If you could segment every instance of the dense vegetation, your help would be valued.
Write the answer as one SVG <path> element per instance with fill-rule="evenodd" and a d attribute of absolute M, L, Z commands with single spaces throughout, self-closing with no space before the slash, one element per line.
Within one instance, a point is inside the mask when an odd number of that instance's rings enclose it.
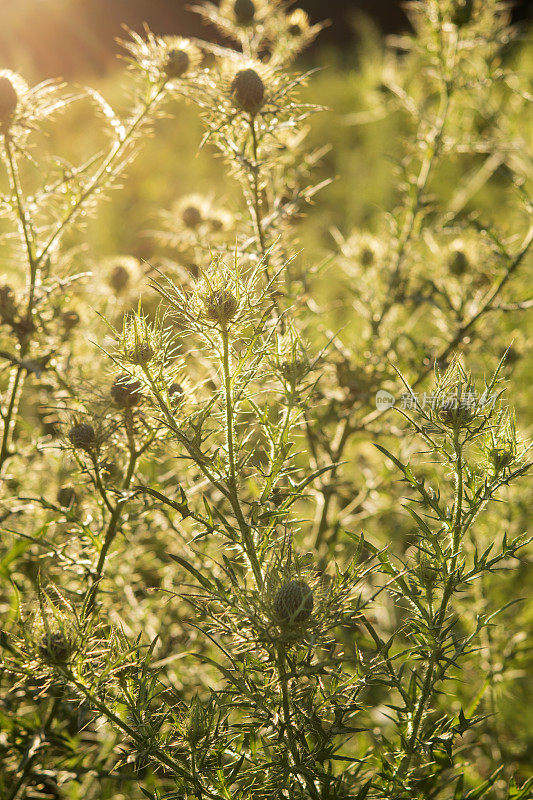
<path fill-rule="evenodd" d="M 95 90 L 48 83 L 30 87 L 13 72 L 0 72 L 0 126 L 3 164 L 0 317 L 2 401 L 0 587 L 0 795 L 1 799 L 242 798 L 525 800 L 533 796 L 531 685 L 533 617 L 529 529 L 532 496 L 528 452 L 531 309 L 531 53 L 524 33 L 510 28 L 507 4 L 492 0 L 426 0 L 408 4 L 414 33 L 385 42 L 362 20 L 352 57 L 322 50 L 318 72 L 301 55 L 319 32 L 303 13 L 273 0 L 224 0 L 197 9 L 235 43 L 227 48 L 182 39 L 133 34 L 124 44 L 129 63 Z"/>

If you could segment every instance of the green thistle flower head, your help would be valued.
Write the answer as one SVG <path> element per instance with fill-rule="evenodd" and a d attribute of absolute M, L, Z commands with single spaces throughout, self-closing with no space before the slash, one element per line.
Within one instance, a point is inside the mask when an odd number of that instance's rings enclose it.
<path fill-rule="evenodd" d="M 233 11 L 236 22 L 240 25 L 245 26 L 251 25 L 254 22 L 256 14 L 256 8 L 253 0 L 235 0 L 233 7 Z"/>
<path fill-rule="evenodd" d="M 75 503 L 76 499 L 76 493 L 73 487 L 69 486 L 63 486 L 65 487 L 60 487 L 57 493 L 57 501 L 59 505 L 63 508 L 69 508 Z"/>
<path fill-rule="evenodd" d="M 71 427 L 68 433 L 68 439 L 74 448 L 84 450 L 88 452 L 94 448 L 97 442 L 97 439 L 94 427 L 88 423 L 78 423 Z"/>
<path fill-rule="evenodd" d="M 234 318 L 238 309 L 238 301 L 231 291 L 224 289 L 218 289 L 204 296 L 205 317 L 210 320 L 218 323 L 224 326 Z"/>
<path fill-rule="evenodd" d="M 499 447 L 493 447 L 489 453 L 489 460 L 493 467 L 496 474 L 499 474 L 509 467 L 513 461 L 515 457 L 512 449 L 501 448 Z"/>
<path fill-rule="evenodd" d="M 168 79 L 173 80 L 181 78 L 187 73 L 197 66 L 200 58 L 200 54 L 196 47 L 188 40 L 178 37 L 167 37 L 162 40 L 164 49 L 163 64 L 163 71 Z"/>
<path fill-rule="evenodd" d="M 73 651 L 72 643 L 66 635 L 61 631 L 49 631 L 44 634 L 38 646 L 38 651 L 41 658 L 46 662 L 50 664 L 57 665 L 66 664 L 69 660 Z"/>
<path fill-rule="evenodd" d="M 121 373 L 115 380 L 110 391 L 112 398 L 119 408 L 132 408 L 140 404 L 143 398 L 141 390 L 142 387 L 140 381 L 134 379 L 127 373 Z"/>
<path fill-rule="evenodd" d="M 130 275 L 126 267 L 120 264 L 113 267 L 108 279 L 110 286 L 118 293 L 124 290 L 127 286 L 130 280 Z"/>
<path fill-rule="evenodd" d="M 73 309 L 68 309 L 63 312 L 61 316 L 61 320 L 66 331 L 69 331 L 76 327 L 79 324 L 80 320 L 79 314 Z"/>
<path fill-rule="evenodd" d="M 451 20 L 456 27 L 460 28 L 469 23 L 472 19 L 474 8 L 474 0 L 454 0 L 452 8 Z"/>
<path fill-rule="evenodd" d="M 192 229 L 196 229 L 202 222 L 203 218 L 202 213 L 199 207 L 195 205 L 188 205 L 183 208 L 181 214 L 181 218 L 186 227 Z"/>
<path fill-rule="evenodd" d="M 308 620 L 313 610 L 314 602 L 313 594 L 312 590 L 306 582 L 301 580 L 292 580 L 283 585 L 278 591 L 275 596 L 273 606 L 275 617 L 282 627 L 300 624 Z"/>
<path fill-rule="evenodd" d="M 257 71 L 252 68 L 247 68 L 238 71 L 235 75 L 231 83 L 231 94 L 236 106 L 242 110 L 253 115 L 257 114 L 263 106 L 265 98 L 265 84 Z"/>

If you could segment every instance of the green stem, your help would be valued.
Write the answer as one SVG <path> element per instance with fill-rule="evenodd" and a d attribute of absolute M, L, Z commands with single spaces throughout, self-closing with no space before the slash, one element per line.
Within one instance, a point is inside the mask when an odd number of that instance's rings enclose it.
<path fill-rule="evenodd" d="M 289 750 L 293 760 L 295 768 L 298 774 L 302 776 L 305 782 L 306 788 L 313 800 L 321 800 L 320 795 L 313 781 L 302 767 L 301 759 L 295 739 L 292 725 L 290 703 L 288 688 L 288 677 L 286 669 L 286 660 L 284 646 L 280 643 L 277 647 L 277 665 L 281 689 L 282 701 L 282 706 L 284 729 L 286 733 Z"/>
<path fill-rule="evenodd" d="M 110 548 L 115 538 L 127 498 L 122 497 L 111 510 L 111 514 L 95 571 L 84 608 L 84 617 L 87 618 L 94 607 L 99 585 L 104 572 L 105 562 Z M 130 455 L 127 470 L 121 487 L 124 492 L 128 490 L 135 472 L 136 463 L 139 456 L 133 434 L 131 412 L 126 412 L 128 415 L 126 421 L 128 431 L 129 449 Z M 108 507 L 107 494 L 99 478 L 97 465 L 95 465 L 95 471 L 101 492 Z"/>
<path fill-rule="evenodd" d="M 32 317 L 37 271 L 37 265 L 35 259 L 33 238 L 24 205 L 23 196 L 18 168 L 12 149 L 9 135 L 4 135 L 5 152 L 7 160 L 9 180 L 12 196 L 15 201 L 22 237 L 26 251 L 29 270 L 29 287 L 28 302 L 26 312 L 26 319 L 29 323 Z M 2 418 L 4 422 L 0 450 L 0 474 L 10 454 L 9 440 L 14 426 L 14 420 L 17 414 L 18 402 L 24 381 L 24 368 L 19 364 L 12 382 L 6 411 Z M 25 356 L 29 348 L 30 340 L 27 336 L 19 346 L 21 359 Z"/>
<path fill-rule="evenodd" d="M 258 241 L 262 258 L 266 257 L 267 249 L 261 211 L 261 205 L 259 175 L 258 144 L 255 116 L 251 114 L 250 119 L 250 124 L 253 158 L 254 162 L 252 170 L 253 213 Z M 269 275 L 268 267 L 265 263 L 265 273 L 268 281 Z"/>
<path fill-rule="evenodd" d="M 234 447 L 234 412 L 231 369 L 230 364 L 230 356 L 229 333 L 226 325 L 221 325 L 221 335 L 223 346 L 223 368 L 226 414 L 226 432 L 230 478 L 229 482 L 230 490 L 230 501 L 238 522 L 243 539 L 243 547 L 250 562 L 258 588 L 263 588 L 263 578 L 256 550 L 251 533 L 250 528 L 247 524 L 242 511 L 239 500 Z"/>
<path fill-rule="evenodd" d="M 451 530 L 451 558 L 450 567 L 435 625 L 436 633 L 436 642 L 431 654 L 420 696 L 413 720 L 411 732 L 407 747 L 407 753 L 396 775 L 397 780 L 402 778 L 407 772 L 416 750 L 416 744 L 424 712 L 434 692 L 435 682 L 434 678 L 436 665 L 443 645 L 443 629 L 449 603 L 456 585 L 456 571 L 462 532 L 463 486 L 463 470 L 462 447 L 457 433 L 454 437 L 456 487 L 453 519 Z"/>

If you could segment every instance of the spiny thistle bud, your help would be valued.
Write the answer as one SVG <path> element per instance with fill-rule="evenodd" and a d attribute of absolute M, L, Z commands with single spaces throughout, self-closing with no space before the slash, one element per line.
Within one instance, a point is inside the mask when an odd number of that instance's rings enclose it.
<path fill-rule="evenodd" d="M 418 572 L 420 581 L 424 587 L 431 589 L 434 585 L 438 577 L 438 568 L 433 563 L 431 558 L 427 553 L 422 551 L 419 554 Z"/>
<path fill-rule="evenodd" d="M 69 508 L 73 505 L 76 500 L 76 493 L 72 486 L 66 486 L 64 487 L 60 487 L 57 493 L 57 501 L 60 506 L 64 508 Z"/>
<path fill-rule="evenodd" d="M 456 249 L 453 253 L 449 261 L 449 269 L 452 274 L 456 276 L 464 275 L 467 271 L 469 266 L 469 262 L 467 257 L 463 250 Z"/>
<path fill-rule="evenodd" d="M 510 450 L 499 448 L 492 448 L 489 453 L 489 459 L 496 473 L 500 473 L 510 465 L 514 458 L 513 452 Z"/>
<path fill-rule="evenodd" d="M 252 67 L 238 71 L 231 84 L 231 92 L 237 106 L 243 110 L 251 114 L 255 114 L 259 112 L 263 105 L 265 96 L 265 87 L 263 81 L 257 72 Z"/>
<path fill-rule="evenodd" d="M 313 593 L 308 584 L 300 580 L 292 580 L 281 587 L 275 596 L 273 606 L 275 614 L 281 625 L 291 625 L 304 622 L 309 618 L 312 612 L 314 604 Z"/>
<path fill-rule="evenodd" d="M 291 13 L 288 20 L 288 28 L 287 28 L 289 35 L 296 38 L 296 37 L 300 36 L 308 30 L 309 26 L 309 18 L 303 9 L 297 9 Z"/>
<path fill-rule="evenodd" d="M 143 398 L 141 390 L 142 386 L 139 380 L 132 379 L 130 375 L 126 373 L 121 373 L 115 380 L 110 390 L 110 393 L 116 405 L 122 408 L 131 408 L 140 404 Z"/>
<path fill-rule="evenodd" d="M 42 638 L 38 647 L 39 654 L 43 660 L 51 664 L 65 664 L 69 659 L 72 653 L 72 643 L 61 631 L 47 632 Z"/>
<path fill-rule="evenodd" d="M 124 265 L 118 264 L 112 270 L 109 276 L 108 281 L 111 287 L 118 293 L 126 288 L 130 279 L 130 274 Z"/>
<path fill-rule="evenodd" d="M 184 392 L 182 385 L 174 381 L 170 386 L 168 390 L 169 397 L 170 397 L 172 402 L 175 403 L 179 402 L 182 399 Z"/>
<path fill-rule="evenodd" d="M 148 364 L 153 359 L 154 353 L 153 349 L 148 342 L 136 341 L 127 349 L 127 355 L 133 364 L 142 366 Z"/>
<path fill-rule="evenodd" d="M 74 448 L 89 451 L 93 448 L 96 442 L 96 435 L 93 426 L 87 423 L 80 423 L 73 426 L 68 433 L 68 439 Z"/>
<path fill-rule="evenodd" d="M 191 229 L 195 229 L 201 224 L 202 220 L 202 214 L 200 210 L 197 206 L 192 205 L 188 205 L 182 210 L 181 215 L 182 220 L 186 227 Z"/>
<path fill-rule="evenodd" d="M 77 312 L 73 310 L 66 310 L 62 313 L 61 318 L 63 325 L 67 331 L 71 330 L 79 324 L 80 318 Z"/>
<path fill-rule="evenodd" d="M 454 0 L 451 19 L 454 25 L 459 28 L 469 23 L 472 18 L 474 7 L 474 0 Z"/>
<path fill-rule="evenodd" d="M 189 55 L 185 49 L 177 48 L 171 48 L 168 52 L 165 61 L 164 67 L 165 73 L 169 79 L 176 79 L 183 76 L 189 68 L 191 61 Z"/>
<path fill-rule="evenodd" d="M 210 722 L 210 716 L 208 712 L 196 694 L 192 701 L 187 728 L 187 737 L 192 744 L 198 744 L 209 732 L 211 727 Z"/>
<path fill-rule="evenodd" d="M 252 24 L 255 18 L 256 9 L 253 0 L 235 0 L 233 7 L 234 16 L 237 23 L 244 26 Z"/>
<path fill-rule="evenodd" d="M 224 229 L 224 222 L 221 218 L 213 217 L 209 219 L 209 224 L 211 228 L 214 232 L 218 232 Z"/>
<path fill-rule="evenodd" d="M 360 260 L 361 266 L 366 267 L 370 267 L 374 263 L 375 259 L 375 253 L 371 247 L 367 246 L 362 248 L 360 255 Z"/>
<path fill-rule="evenodd" d="M 5 75 L 0 77 L 0 125 L 5 129 L 9 127 L 9 124 L 16 109 L 18 104 L 18 96 L 15 87 L 9 78 Z"/>
<path fill-rule="evenodd" d="M 234 295 L 229 291 L 224 289 L 220 289 L 204 297 L 204 304 L 206 317 L 210 320 L 225 325 L 234 317 L 238 309 L 238 302 Z"/>
<path fill-rule="evenodd" d="M 438 410 L 438 417 L 446 426 L 456 430 L 467 427 L 474 417 L 474 412 L 466 405 L 459 400 L 455 399 L 451 402 L 446 400 Z"/>
<path fill-rule="evenodd" d="M 308 372 L 309 365 L 306 359 L 295 357 L 294 359 L 285 361 L 280 364 L 281 373 L 284 379 L 292 385 L 297 385 Z"/>

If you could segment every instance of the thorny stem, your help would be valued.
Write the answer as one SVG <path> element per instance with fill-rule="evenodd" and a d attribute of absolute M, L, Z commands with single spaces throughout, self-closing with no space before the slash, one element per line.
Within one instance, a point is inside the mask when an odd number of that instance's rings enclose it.
<path fill-rule="evenodd" d="M 237 519 L 243 540 L 246 544 L 246 552 L 251 564 L 258 587 L 261 588 L 263 584 L 263 579 L 253 542 L 250 536 L 250 529 L 246 522 L 235 491 L 215 476 L 205 462 L 205 458 L 201 452 L 177 427 L 173 416 L 162 397 L 148 367 L 144 365 L 143 370 L 161 410 L 170 428 L 187 451 L 198 467 L 209 481 L 229 502 Z M 229 369 L 229 344 L 228 346 L 228 371 Z M 225 379 L 226 393 L 227 391 L 227 380 Z M 231 393 L 231 375 L 229 383 Z"/>
<path fill-rule="evenodd" d="M 104 570 L 106 558 L 117 533 L 124 507 L 128 499 L 124 495 L 111 509 L 111 516 L 109 520 L 90 589 L 84 611 L 86 619 L 94 607 L 98 589 Z M 137 450 L 133 432 L 132 415 L 129 409 L 126 413 L 126 425 L 128 434 L 129 450 L 129 457 L 128 466 L 122 484 L 122 491 L 126 493 L 131 484 L 138 458 L 141 452 Z M 107 493 L 102 485 L 99 477 L 97 465 L 95 465 L 95 472 L 99 484 L 99 488 L 108 507 Z"/>
<path fill-rule="evenodd" d="M 262 258 L 265 258 L 267 250 L 261 211 L 261 203 L 259 177 L 258 142 L 256 127 L 256 119 L 254 115 L 250 115 L 250 126 L 252 142 L 253 161 L 252 172 L 253 208 L 254 220 Z M 268 267 L 265 263 L 265 272 L 267 280 L 270 280 Z"/>
<path fill-rule="evenodd" d="M 282 699 L 283 723 L 287 738 L 288 746 L 297 771 L 304 779 L 307 790 L 314 800 L 320 800 L 320 795 L 312 779 L 308 777 L 304 770 L 302 770 L 301 761 L 294 735 L 291 718 L 290 700 L 288 690 L 288 676 L 286 670 L 286 664 L 284 646 L 280 643 L 277 647 L 277 665 L 281 689 Z"/>
<path fill-rule="evenodd" d="M 19 173 L 16 160 L 13 154 L 9 134 L 4 134 L 4 144 L 8 167 L 9 179 L 12 195 L 15 200 L 20 227 L 25 247 L 29 269 L 29 292 L 26 313 L 26 319 L 29 333 L 32 315 L 35 292 L 35 286 L 37 274 L 37 264 L 35 259 L 33 238 L 24 205 Z M 0 447 L 0 474 L 9 455 L 9 442 L 17 411 L 18 402 L 24 381 L 24 367 L 20 363 L 16 368 L 11 384 L 9 398 L 6 410 L 3 414 L 3 426 L 2 441 Z M 30 342 L 29 335 L 19 344 L 22 359 L 28 350 Z"/>
<path fill-rule="evenodd" d="M 402 778 L 407 772 L 416 751 L 416 745 L 424 712 L 434 690 L 435 682 L 434 677 L 435 667 L 441 654 L 441 650 L 443 643 L 443 628 L 449 603 L 456 585 L 456 571 L 462 534 L 463 486 L 463 468 L 462 447 L 457 432 L 454 436 L 455 468 L 455 497 L 453 517 L 451 529 L 451 558 L 447 581 L 445 585 L 441 602 L 435 621 L 435 643 L 428 664 L 423 686 L 413 720 L 410 736 L 407 747 L 407 753 L 400 765 L 395 778 Z"/>
<path fill-rule="evenodd" d="M 230 360 L 229 332 L 226 325 L 221 325 L 221 335 L 223 346 L 223 369 L 226 415 L 226 431 L 229 469 L 230 473 L 230 501 L 237 518 L 243 539 L 243 546 L 251 565 L 258 588 L 262 588 L 263 578 L 252 536 L 249 527 L 246 522 L 239 502 L 234 447 L 234 414 L 232 380 Z"/>

